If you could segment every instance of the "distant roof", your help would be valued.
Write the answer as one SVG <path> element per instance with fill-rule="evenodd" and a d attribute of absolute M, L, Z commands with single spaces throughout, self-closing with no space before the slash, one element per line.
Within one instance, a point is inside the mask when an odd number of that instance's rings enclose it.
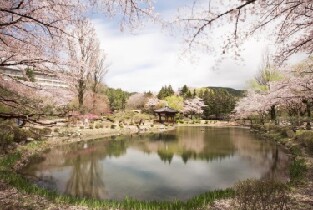
<path fill-rule="evenodd" d="M 156 110 L 154 110 L 154 112 L 159 113 L 178 113 L 178 111 L 168 107 L 169 106 L 164 106 L 166 107 Z"/>

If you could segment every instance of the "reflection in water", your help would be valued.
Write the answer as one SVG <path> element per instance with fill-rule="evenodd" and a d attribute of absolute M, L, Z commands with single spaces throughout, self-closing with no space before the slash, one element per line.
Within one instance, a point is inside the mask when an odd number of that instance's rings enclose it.
<path fill-rule="evenodd" d="M 173 131 L 161 134 L 126 136 L 120 136 L 104 140 L 98 140 L 87 143 L 83 142 L 52 150 L 45 154 L 43 161 L 29 165 L 27 169 L 28 174 L 38 176 L 44 183 L 37 183 L 46 187 L 57 189 L 59 192 L 81 197 L 90 197 L 102 199 L 122 199 L 126 196 L 144 200 L 168 200 L 177 199 L 184 200 L 206 191 L 229 187 L 238 181 L 249 178 L 265 179 L 272 178 L 286 178 L 288 158 L 279 148 L 265 141 L 258 141 L 248 130 L 236 128 L 180 127 Z"/>
<path fill-rule="evenodd" d="M 66 193 L 70 194 L 74 196 L 82 197 L 84 196 L 96 198 L 101 198 L 105 196 L 105 187 L 104 183 L 102 179 L 103 173 L 102 174 L 103 169 L 97 160 L 97 157 L 91 153 L 90 156 L 90 161 L 83 161 L 81 155 L 77 156 L 73 161 L 72 166 L 73 164 L 73 169 L 70 177 L 67 183 L 66 188 Z"/>

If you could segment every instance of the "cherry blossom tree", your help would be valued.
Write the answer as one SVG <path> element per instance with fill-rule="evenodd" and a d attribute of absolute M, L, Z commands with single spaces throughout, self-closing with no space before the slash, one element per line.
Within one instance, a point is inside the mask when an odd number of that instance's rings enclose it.
<path fill-rule="evenodd" d="M 82 109 L 84 98 L 85 91 L 87 90 L 87 81 L 92 72 L 92 70 L 97 69 L 98 53 L 99 47 L 99 43 L 96 37 L 96 33 L 90 22 L 87 20 L 78 21 L 72 33 L 73 38 L 68 40 L 69 58 L 69 75 L 72 81 L 77 92 L 79 107 L 79 109 Z"/>
<path fill-rule="evenodd" d="M 73 41 L 76 38 L 72 32 L 74 26 L 85 20 L 88 13 L 91 10 L 103 13 L 108 16 L 116 15 L 120 18 L 121 26 L 132 28 L 139 25 L 144 17 L 152 17 L 153 8 L 150 0 L 88 0 L 84 1 L 76 0 L 67 1 L 63 0 L 43 0 L 39 1 L 29 0 L 18 0 L 14 1 L 0 0 L 0 67 L 11 67 L 23 69 L 30 67 L 38 69 L 42 71 L 49 71 L 55 74 L 62 73 L 66 70 L 67 71 L 73 67 L 73 62 L 68 62 L 68 58 L 72 59 L 75 52 L 68 50 L 67 40 Z M 13 77 L 11 83 L 2 83 L 3 90 L 11 92 L 15 90 L 17 95 L 21 96 L 21 92 L 34 93 L 39 89 L 34 86 L 32 90 L 22 91 L 25 84 L 18 81 L 14 81 Z M 1 98 L 0 104 L 6 106 L 9 98 Z M 0 79 L 3 80 L 3 76 L 0 72 Z M 14 102 L 21 102 L 20 99 Z M 71 49 L 75 49 L 73 44 Z M 24 95 L 26 98 L 29 94 Z M 11 96 L 8 93 L 7 97 Z M 76 65 L 82 63 L 78 62 Z M 83 67 L 88 64 L 84 64 Z"/>
<path fill-rule="evenodd" d="M 97 49 L 92 53 L 94 53 L 93 58 L 95 59 L 93 68 L 91 69 L 91 73 L 89 74 L 88 83 L 90 83 L 90 87 L 92 92 L 92 108 L 93 111 L 94 113 L 97 108 L 96 107 L 97 101 L 99 101 L 99 97 L 101 98 L 99 95 L 100 90 L 103 85 L 102 86 L 103 81 L 102 81 L 105 75 L 108 71 L 109 66 L 106 62 L 106 56 L 103 50 Z M 97 47 L 99 47 L 99 44 L 97 44 Z"/>
<path fill-rule="evenodd" d="M 131 28 L 137 26 L 141 19 L 145 16 L 152 16 L 153 9 L 152 4 L 149 0 L 88 0 L 84 1 L 76 0 L 67 1 L 63 0 L 43 0 L 39 1 L 29 0 L 18 0 L 14 1 L 2 0 L 0 2 L 0 66 L 11 66 L 22 65 L 39 66 L 41 70 L 44 67 L 50 69 L 57 64 L 63 64 L 62 57 L 59 52 L 64 48 L 64 41 L 69 35 L 68 30 L 74 22 L 85 17 L 90 9 L 101 12 L 109 16 L 118 15 L 122 18 L 121 25 L 129 25 Z"/>
<path fill-rule="evenodd" d="M 143 93 L 137 93 L 132 95 L 128 98 L 126 107 L 129 109 L 143 109 L 148 99 Z"/>
<path fill-rule="evenodd" d="M 199 116 L 203 114 L 203 109 L 205 106 L 203 99 L 199 98 L 200 97 L 196 97 L 192 99 L 188 99 L 184 101 L 183 111 L 182 109 L 183 114 L 187 116 L 189 115 L 194 116 L 192 115 L 197 115 Z"/>
<path fill-rule="evenodd" d="M 238 102 L 235 110 L 238 116 L 245 118 L 246 117 L 257 114 L 263 119 L 266 114 L 268 114 L 273 106 L 277 106 L 281 109 L 288 112 L 289 115 L 296 115 L 298 123 L 300 120 L 300 114 L 306 112 L 307 116 L 307 129 L 311 128 L 310 122 L 311 114 L 311 109 L 313 97 L 312 98 L 313 82 L 313 64 L 311 56 L 310 58 L 299 64 L 293 67 L 290 67 L 283 71 L 284 77 L 282 80 L 269 82 L 268 84 L 269 88 L 265 91 L 254 91 L 250 90 L 245 98 L 242 99 Z"/>
<path fill-rule="evenodd" d="M 228 30 L 223 38 L 224 42 L 219 50 L 219 54 L 225 54 L 231 50 L 238 49 L 238 46 L 250 37 L 264 31 L 271 31 L 269 39 L 275 40 L 277 51 L 276 61 L 280 63 L 284 62 L 290 55 L 300 52 L 304 52 L 312 56 L 313 48 L 313 35 L 312 31 L 313 24 L 312 20 L 313 14 L 313 2 L 308 0 L 299 0 L 295 1 L 283 0 L 250 0 L 220 1 L 195 1 L 192 7 L 183 9 L 181 13 L 178 17 L 177 21 L 183 28 L 185 33 L 185 37 L 190 49 L 196 49 L 201 48 L 207 50 L 213 49 L 213 44 L 212 30 L 228 24 L 233 30 Z M 240 51 L 236 50 L 235 55 L 239 55 Z M 190 11 L 190 15 L 186 15 L 186 11 Z"/>

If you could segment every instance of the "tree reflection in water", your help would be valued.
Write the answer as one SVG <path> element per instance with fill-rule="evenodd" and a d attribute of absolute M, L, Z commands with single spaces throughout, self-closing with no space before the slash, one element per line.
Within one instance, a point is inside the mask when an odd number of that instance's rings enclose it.
<path fill-rule="evenodd" d="M 66 186 L 66 193 L 74 196 L 81 197 L 103 198 L 107 193 L 105 190 L 105 185 L 103 179 L 102 180 L 103 174 L 103 168 L 101 164 L 99 164 L 99 159 L 100 161 L 102 155 L 93 150 L 88 151 L 88 147 L 86 148 L 87 152 L 83 152 L 83 154 L 79 154 L 71 160 L 71 165 L 73 166 L 72 171 Z M 88 159 L 83 158 L 87 155 Z"/>

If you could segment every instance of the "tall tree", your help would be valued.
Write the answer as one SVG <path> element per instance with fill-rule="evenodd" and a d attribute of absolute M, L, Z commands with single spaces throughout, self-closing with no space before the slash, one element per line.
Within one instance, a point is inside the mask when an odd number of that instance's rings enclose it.
<path fill-rule="evenodd" d="M 98 52 L 99 50 L 99 43 L 96 37 L 95 31 L 91 24 L 88 20 L 82 20 L 78 21 L 72 33 L 73 38 L 68 40 L 68 46 L 70 58 L 69 63 L 70 61 L 70 78 L 73 79 L 77 93 L 79 108 L 82 111 L 84 99 L 84 95 L 87 88 L 87 78 L 91 75 L 93 70 L 98 71 L 99 70 L 97 64 L 99 64 Z"/>
<path fill-rule="evenodd" d="M 224 115 L 228 115 L 229 114 L 234 110 L 235 106 L 236 98 L 229 93 L 228 91 L 221 89 L 213 90 L 207 89 L 204 93 L 204 104 L 206 105 L 204 108 L 204 113 L 203 113 L 206 119 L 210 118 L 213 116 L 218 119 L 224 117 Z"/>
<path fill-rule="evenodd" d="M 130 94 L 128 92 L 124 91 L 123 90 L 118 88 L 119 89 L 108 88 L 106 91 L 106 93 L 108 97 L 111 110 L 124 110 L 126 105 L 127 99 L 128 99 Z"/>
<path fill-rule="evenodd" d="M 179 94 L 180 96 L 185 97 L 185 96 L 189 90 L 188 86 L 186 85 L 185 85 L 180 89 Z"/>
<path fill-rule="evenodd" d="M 95 54 L 92 56 L 94 60 L 93 63 L 94 63 L 92 67 L 91 66 L 91 71 L 89 75 L 89 80 L 88 82 L 90 83 L 92 94 L 92 111 L 95 112 L 96 108 L 97 97 L 98 99 L 99 97 L 100 85 L 103 81 L 102 82 L 103 78 L 108 71 L 109 66 L 110 65 L 106 64 L 106 56 L 102 49 L 101 51 L 99 48 L 100 44 L 96 44 L 96 48 L 93 53 Z"/>
<path fill-rule="evenodd" d="M 278 81 L 283 79 L 283 77 L 282 73 L 271 65 L 268 51 L 266 51 L 263 55 L 263 56 L 260 67 L 259 66 L 259 71 L 253 80 L 250 81 L 250 86 L 253 90 L 262 92 L 264 94 L 268 94 L 266 93 L 270 92 L 271 87 L 270 86 L 271 82 Z M 273 102 L 270 107 L 270 114 L 271 120 L 277 123 L 276 118 L 276 106 L 277 104 L 272 101 Z"/>
<path fill-rule="evenodd" d="M 161 90 L 159 91 L 158 96 L 159 99 L 163 99 L 169 96 L 175 95 L 174 94 L 174 90 L 173 90 L 171 85 L 168 86 L 164 85 L 166 86 L 162 86 Z"/>

